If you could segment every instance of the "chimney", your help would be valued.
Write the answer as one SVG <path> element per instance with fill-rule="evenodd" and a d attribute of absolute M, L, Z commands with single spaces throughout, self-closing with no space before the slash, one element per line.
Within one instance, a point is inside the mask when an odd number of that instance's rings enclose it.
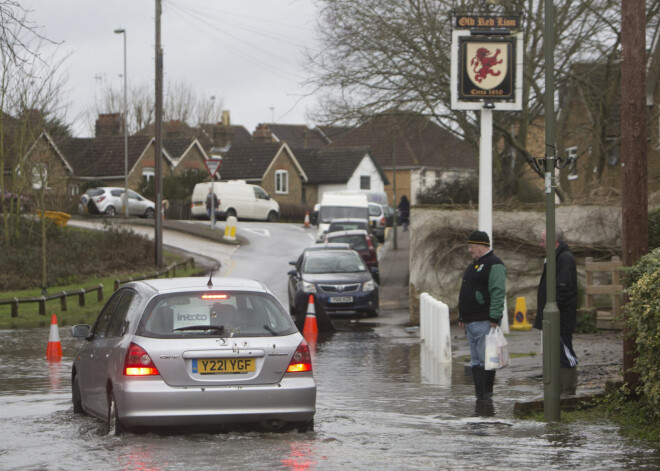
<path fill-rule="evenodd" d="M 231 125 L 230 120 L 230 111 L 228 110 L 223 110 L 222 113 L 222 118 L 221 118 L 223 126 L 228 127 Z"/>
<path fill-rule="evenodd" d="M 182 121 L 178 120 L 171 120 L 165 124 L 165 138 L 177 138 L 184 137 L 184 127 Z"/>
<path fill-rule="evenodd" d="M 110 113 L 108 114 L 100 114 L 96 121 L 95 128 L 95 133 L 96 137 L 105 137 L 122 135 L 122 125 L 123 123 L 121 113 Z"/>
<path fill-rule="evenodd" d="M 252 138 L 253 142 L 263 142 L 261 143 L 273 142 L 271 130 L 267 124 L 259 124 L 253 133 Z"/>

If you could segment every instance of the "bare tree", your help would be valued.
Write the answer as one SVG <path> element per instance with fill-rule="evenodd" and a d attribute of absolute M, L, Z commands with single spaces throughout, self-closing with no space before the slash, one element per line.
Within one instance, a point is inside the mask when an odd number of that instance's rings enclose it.
<path fill-rule="evenodd" d="M 207 97 L 195 91 L 191 85 L 183 82 L 169 82 L 164 93 L 164 104 L 163 117 L 164 121 L 177 120 L 192 126 L 202 123 L 215 122 L 221 120 L 222 108 L 222 101 L 211 97 Z M 153 122 L 155 117 L 153 89 L 147 84 L 143 84 L 130 87 L 128 93 L 128 128 L 130 134 L 140 131 Z M 88 117 L 92 129 L 94 121 L 100 113 L 121 112 L 123 108 L 123 88 L 106 85 L 97 99 L 95 107 Z"/>
<path fill-rule="evenodd" d="M 450 110 L 450 68 L 452 12 L 477 12 L 483 14 L 523 15 L 524 54 L 523 108 L 521 112 L 494 112 L 494 140 L 505 144 L 497 149 L 498 157 L 495 161 L 497 186 L 503 197 L 517 193 L 520 178 L 525 169 L 531 129 L 543 115 L 544 71 L 543 45 L 544 3 L 519 0 L 504 0 L 495 5 L 478 0 L 316 0 L 320 8 L 319 28 L 322 45 L 321 52 L 307 58 L 314 84 L 323 92 L 316 118 L 327 123 L 355 123 L 393 108 L 419 112 L 476 146 L 479 132 L 479 113 Z M 620 2 L 613 0 L 555 0 L 555 39 L 556 45 L 555 72 L 558 89 L 571 79 L 571 63 L 613 56 L 619 45 L 620 23 Z M 648 22 L 657 22 L 658 5 L 649 10 Z"/>

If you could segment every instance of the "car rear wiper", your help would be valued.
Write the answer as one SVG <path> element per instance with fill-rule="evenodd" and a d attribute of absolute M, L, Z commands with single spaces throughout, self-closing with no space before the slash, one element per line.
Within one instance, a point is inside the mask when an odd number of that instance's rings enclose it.
<path fill-rule="evenodd" d="M 222 325 L 217 326 L 213 325 L 194 325 L 192 326 L 186 326 L 173 329 L 173 331 L 179 331 L 192 330 L 196 331 L 207 330 L 212 330 L 221 333 L 225 331 L 225 327 Z"/>
<path fill-rule="evenodd" d="M 263 325 L 263 328 L 274 336 L 278 336 L 279 334 L 269 326 L 267 325 Z"/>

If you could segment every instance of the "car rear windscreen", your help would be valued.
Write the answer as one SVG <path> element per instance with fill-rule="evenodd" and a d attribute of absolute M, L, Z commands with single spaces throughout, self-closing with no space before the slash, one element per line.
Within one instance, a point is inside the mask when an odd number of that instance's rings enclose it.
<path fill-rule="evenodd" d="M 297 331 L 289 315 L 273 297 L 267 294 L 252 292 L 206 291 L 191 293 L 182 293 L 159 296 L 150 302 L 141 319 L 138 334 L 149 337 L 184 337 L 197 336 L 246 337 L 289 335 Z"/>

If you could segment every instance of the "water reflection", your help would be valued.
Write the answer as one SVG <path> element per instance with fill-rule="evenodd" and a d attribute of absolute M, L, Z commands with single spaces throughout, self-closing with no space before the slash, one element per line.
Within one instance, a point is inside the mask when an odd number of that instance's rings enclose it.
<path fill-rule="evenodd" d="M 284 469 L 298 471 L 306 471 L 315 469 L 317 462 L 313 457 L 315 453 L 315 448 L 314 443 L 297 441 L 289 444 L 290 448 L 288 456 L 281 461 Z"/>

